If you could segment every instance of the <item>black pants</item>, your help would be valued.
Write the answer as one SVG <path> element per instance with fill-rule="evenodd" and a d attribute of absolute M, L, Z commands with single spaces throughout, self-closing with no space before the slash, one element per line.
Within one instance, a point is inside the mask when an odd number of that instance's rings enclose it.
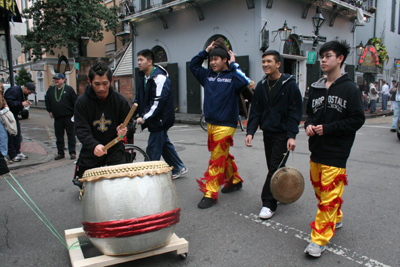
<path fill-rule="evenodd" d="M 287 143 L 288 139 L 286 134 L 274 135 L 268 135 L 264 132 L 264 145 L 266 158 L 268 169 L 268 173 L 266 179 L 261 196 L 262 201 L 263 203 L 263 207 L 267 207 L 271 209 L 271 211 L 275 211 L 277 207 L 277 201 L 272 195 L 270 187 L 271 179 L 273 175 L 278 168 L 284 156 L 283 154 L 287 152 Z M 288 157 L 287 156 L 281 166 L 284 167 Z"/>
<path fill-rule="evenodd" d="M 68 141 L 68 150 L 70 155 L 72 154 L 76 154 L 76 149 L 75 151 L 76 143 L 74 127 L 74 123 L 70 120 L 72 116 L 63 116 L 65 117 L 55 118 L 54 121 L 54 125 L 58 155 L 64 156 L 64 149 L 65 145 L 64 140 L 64 131 L 68 132 L 67 133 Z"/>
<path fill-rule="evenodd" d="M 22 140 L 20 123 L 18 117 L 17 119 L 17 115 L 14 115 L 17 126 L 17 129 L 18 131 L 16 136 L 10 135 L 8 132 L 8 154 L 10 158 L 11 159 L 12 159 L 22 152 L 20 151 L 21 145 Z"/>

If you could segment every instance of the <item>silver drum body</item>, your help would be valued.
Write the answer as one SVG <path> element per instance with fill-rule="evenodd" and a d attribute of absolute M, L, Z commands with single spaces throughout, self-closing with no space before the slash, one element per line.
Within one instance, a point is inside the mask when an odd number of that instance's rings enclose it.
<path fill-rule="evenodd" d="M 148 162 L 118 165 L 107 167 L 88 170 L 83 176 L 82 213 L 83 221 L 93 223 L 105 222 L 130 219 L 167 212 L 178 208 L 178 200 L 175 188 L 171 176 L 170 167 L 163 161 Z M 175 229 L 176 224 L 153 232 L 126 237 L 119 237 L 97 238 L 89 237 L 92 243 L 105 255 L 125 255 L 138 253 L 158 248 L 168 243 Z M 97 180 L 91 180 L 90 177 L 95 177 Z M 85 174 L 92 175 L 85 178 Z"/>

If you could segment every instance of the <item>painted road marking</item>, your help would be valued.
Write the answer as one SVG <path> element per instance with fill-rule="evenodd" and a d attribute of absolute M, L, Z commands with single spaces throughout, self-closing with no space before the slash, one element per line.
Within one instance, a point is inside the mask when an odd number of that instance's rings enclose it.
<path fill-rule="evenodd" d="M 232 212 L 244 218 L 271 228 L 283 233 L 288 234 L 297 238 L 310 242 L 310 234 L 294 228 L 280 223 L 272 220 L 263 220 L 259 219 L 258 215 L 251 213 L 248 215 L 241 214 L 236 212 Z M 329 242 L 325 249 L 339 256 L 341 256 L 356 263 L 371 267 L 390 267 L 390 265 L 387 265 L 370 258 L 363 256 L 356 252 L 338 245 Z"/>
<path fill-rule="evenodd" d="M 45 126 L 47 132 L 50 139 L 54 140 L 55 138 L 52 132 L 48 126 Z"/>

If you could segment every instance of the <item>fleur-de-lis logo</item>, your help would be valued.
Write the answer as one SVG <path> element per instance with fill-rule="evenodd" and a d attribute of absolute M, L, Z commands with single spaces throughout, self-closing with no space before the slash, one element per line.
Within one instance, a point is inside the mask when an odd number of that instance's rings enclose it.
<path fill-rule="evenodd" d="M 110 120 L 106 120 L 104 114 L 105 113 L 103 113 L 100 119 L 101 120 L 97 120 L 93 122 L 93 126 L 99 125 L 99 127 L 97 129 L 103 133 L 108 130 L 107 124 L 110 125 L 111 125 L 112 121 Z"/>

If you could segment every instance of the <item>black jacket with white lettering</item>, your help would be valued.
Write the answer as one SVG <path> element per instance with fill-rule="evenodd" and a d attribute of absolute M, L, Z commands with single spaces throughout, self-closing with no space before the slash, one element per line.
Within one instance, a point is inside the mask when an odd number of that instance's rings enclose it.
<path fill-rule="evenodd" d="M 305 123 L 305 129 L 310 125 L 323 125 L 323 135 L 320 136 L 316 134 L 309 138 L 309 149 L 311 152 L 311 159 L 313 162 L 341 168 L 346 168 L 346 163 L 355 139 L 356 132 L 364 124 L 365 118 L 360 92 L 347 73 L 345 73 L 331 84 L 329 90 L 325 86 L 326 78 L 322 78 L 311 85 L 310 95 L 307 105 L 307 113 L 308 117 Z"/>

